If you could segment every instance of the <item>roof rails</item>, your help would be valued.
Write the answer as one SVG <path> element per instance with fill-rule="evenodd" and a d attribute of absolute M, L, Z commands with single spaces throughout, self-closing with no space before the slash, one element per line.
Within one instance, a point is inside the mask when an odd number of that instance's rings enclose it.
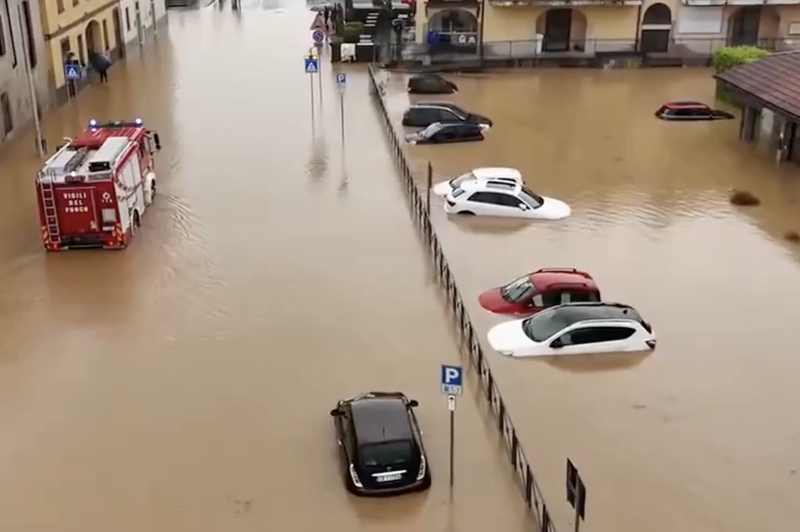
<path fill-rule="evenodd" d="M 532 273 L 570 273 L 580 275 L 586 278 L 591 278 L 591 276 L 586 272 L 578 270 L 574 268 L 548 267 L 546 268 L 541 268 Z"/>

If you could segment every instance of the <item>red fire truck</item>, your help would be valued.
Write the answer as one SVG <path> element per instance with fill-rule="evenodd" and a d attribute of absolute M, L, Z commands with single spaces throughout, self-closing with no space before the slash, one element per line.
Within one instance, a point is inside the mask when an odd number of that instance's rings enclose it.
<path fill-rule="evenodd" d="M 145 128 L 141 119 L 130 122 L 117 121 L 101 124 L 94 120 L 90 121 L 88 128 L 75 139 L 69 139 L 45 164 L 38 174 L 36 182 L 39 204 L 42 237 L 45 248 L 49 251 L 83 248 L 125 249 L 139 227 L 145 211 L 153 201 L 156 193 L 156 179 L 153 156 L 161 148 L 158 134 Z"/>

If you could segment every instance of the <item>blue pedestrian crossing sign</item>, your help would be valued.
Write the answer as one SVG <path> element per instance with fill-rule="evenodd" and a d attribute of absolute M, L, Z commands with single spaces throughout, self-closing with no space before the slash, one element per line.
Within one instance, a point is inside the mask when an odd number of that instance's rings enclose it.
<path fill-rule="evenodd" d="M 318 73 L 319 71 L 318 58 L 310 56 L 306 56 L 304 61 L 305 67 L 305 72 L 309 74 Z"/>
<path fill-rule="evenodd" d="M 461 395 L 463 390 L 463 368 L 459 366 L 441 365 L 441 390 L 443 394 L 450 395 Z"/>
<path fill-rule="evenodd" d="M 77 80 L 81 78 L 81 68 L 79 64 L 71 63 L 67 63 L 65 66 L 65 78 L 70 81 Z"/>

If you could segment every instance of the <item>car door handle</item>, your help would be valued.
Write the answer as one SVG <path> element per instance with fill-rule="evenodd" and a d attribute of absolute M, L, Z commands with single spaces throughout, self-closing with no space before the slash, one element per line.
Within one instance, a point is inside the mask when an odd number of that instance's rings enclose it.
<path fill-rule="evenodd" d="M 342 441 L 341 440 L 337 440 L 337 445 L 341 446 L 342 445 Z"/>

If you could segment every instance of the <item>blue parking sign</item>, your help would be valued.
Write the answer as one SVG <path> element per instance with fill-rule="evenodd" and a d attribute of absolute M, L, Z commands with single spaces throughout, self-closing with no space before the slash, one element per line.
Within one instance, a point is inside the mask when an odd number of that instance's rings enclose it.
<path fill-rule="evenodd" d="M 459 366 L 441 365 L 441 390 L 443 394 L 450 395 L 461 395 L 463 390 L 463 368 Z"/>

